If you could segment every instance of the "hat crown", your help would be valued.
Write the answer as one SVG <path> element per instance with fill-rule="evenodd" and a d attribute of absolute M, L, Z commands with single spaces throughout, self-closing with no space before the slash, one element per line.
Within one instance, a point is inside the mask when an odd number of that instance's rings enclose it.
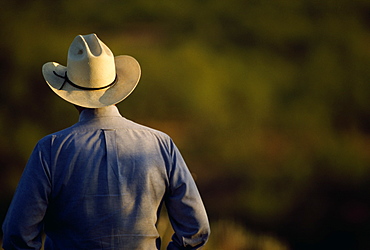
<path fill-rule="evenodd" d="M 67 64 L 67 73 L 70 80 L 76 85 L 87 88 L 100 88 L 108 85 L 114 81 L 116 74 L 114 56 L 110 49 L 94 34 L 87 35 L 82 35 L 76 36 L 69 48 Z"/>

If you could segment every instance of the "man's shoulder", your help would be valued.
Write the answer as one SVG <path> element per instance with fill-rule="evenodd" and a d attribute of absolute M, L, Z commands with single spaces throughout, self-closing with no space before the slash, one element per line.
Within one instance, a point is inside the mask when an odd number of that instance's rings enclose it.
<path fill-rule="evenodd" d="M 137 135 L 138 136 L 142 135 L 142 139 L 145 139 L 150 140 L 150 137 L 151 138 L 157 141 L 161 141 L 166 143 L 170 143 L 173 139 L 167 133 L 156 128 L 154 128 L 149 125 L 145 125 L 141 123 L 135 122 L 131 120 L 124 118 L 125 120 L 125 125 L 122 129 L 133 133 Z"/>
<path fill-rule="evenodd" d="M 71 127 L 65 129 L 63 129 L 49 134 L 40 139 L 37 144 L 40 145 L 50 145 L 52 142 L 56 137 L 60 137 L 64 135 L 72 133 L 71 132 Z"/>
<path fill-rule="evenodd" d="M 168 137 L 168 135 L 164 132 L 146 125 L 141 124 L 127 119 L 125 119 L 128 125 L 130 126 L 127 126 L 127 129 L 135 130 L 139 131 L 143 131 L 154 134 L 166 137 Z"/>

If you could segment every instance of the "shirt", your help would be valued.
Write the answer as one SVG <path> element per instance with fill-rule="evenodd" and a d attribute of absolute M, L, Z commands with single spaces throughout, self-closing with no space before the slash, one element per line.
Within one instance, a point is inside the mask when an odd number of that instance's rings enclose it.
<path fill-rule="evenodd" d="M 116 106 L 111 106 L 103 108 L 83 110 L 80 115 L 79 122 L 68 128 L 47 136 L 40 140 L 35 147 L 24 170 L 3 224 L 3 249 L 40 249 L 43 230 L 46 236 L 44 249 L 160 249 L 160 239 L 156 225 L 161 206 L 165 204 L 174 233 L 167 249 L 197 249 L 206 243 L 210 232 L 206 211 L 195 183 L 179 151 L 170 137 L 164 133 L 138 124 L 121 116 Z"/>

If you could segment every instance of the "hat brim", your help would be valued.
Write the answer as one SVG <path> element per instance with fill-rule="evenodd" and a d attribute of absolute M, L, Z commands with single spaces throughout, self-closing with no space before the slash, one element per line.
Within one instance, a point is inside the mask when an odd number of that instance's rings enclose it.
<path fill-rule="evenodd" d="M 105 89 L 95 90 L 83 90 L 75 87 L 66 82 L 61 90 L 64 79 L 57 76 L 52 72 L 54 71 L 59 75 L 64 75 L 68 68 L 55 62 L 49 62 L 43 65 L 42 72 L 45 80 L 51 89 L 60 97 L 68 102 L 82 107 L 91 108 L 99 108 L 116 104 L 120 102 L 130 95 L 137 85 L 141 75 L 141 69 L 139 63 L 133 57 L 125 55 L 120 56 L 116 56 L 115 60 L 117 79 L 115 84 Z"/>

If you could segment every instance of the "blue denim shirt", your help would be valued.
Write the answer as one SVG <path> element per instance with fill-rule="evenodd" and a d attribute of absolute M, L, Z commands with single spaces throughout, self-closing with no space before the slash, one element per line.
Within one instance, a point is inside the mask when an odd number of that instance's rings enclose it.
<path fill-rule="evenodd" d="M 207 215 L 195 183 L 180 153 L 169 136 L 156 130 L 137 124 L 122 117 L 115 105 L 99 109 L 86 109 L 82 111 L 79 122 L 68 128 L 45 137 L 38 142 L 24 170 L 3 225 L 3 249 L 40 249 L 42 232 L 46 232 L 45 249 L 160 249 L 160 240 L 156 225 L 161 205 L 165 204 L 174 232 L 172 239 L 167 249 L 197 249 L 206 243 L 210 232 Z"/>

